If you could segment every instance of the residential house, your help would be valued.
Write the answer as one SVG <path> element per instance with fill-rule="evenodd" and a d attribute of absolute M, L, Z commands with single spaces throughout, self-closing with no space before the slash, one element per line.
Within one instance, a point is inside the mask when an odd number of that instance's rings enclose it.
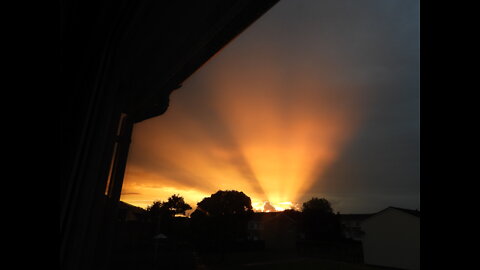
<path fill-rule="evenodd" d="M 142 208 L 126 203 L 122 201 L 119 201 L 118 206 L 117 224 L 116 231 L 117 232 L 115 242 L 115 251 L 126 249 L 132 249 L 137 247 L 149 241 L 151 232 L 150 228 L 149 223 L 146 222 L 146 210 Z"/>
<path fill-rule="evenodd" d="M 364 233 L 362 230 L 360 225 L 362 221 L 369 217 L 373 215 L 374 214 L 340 214 L 340 221 L 341 223 L 343 236 L 348 239 L 354 240 L 361 241 L 362 238 Z"/>
<path fill-rule="evenodd" d="M 142 208 L 132 205 L 122 201 L 119 201 L 118 210 L 118 215 L 119 221 L 127 222 L 132 221 L 139 221 L 144 219 L 146 215 L 146 210 Z"/>
<path fill-rule="evenodd" d="M 420 211 L 393 207 L 389 207 L 361 221 L 360 226 L 364 234 L 362 238 L 364 261 L 367 264 L 413 270 L 420 269 Z"/>
<path fill-rule="evenodd" d="M 248 223 L 248 240 L 253 241 L 263 241 L 266 249 L 288 249 L 295 248 L 298 237 L 299 239 L 298 223 L 294 218 L 282 212 L 255 212 Z"/>

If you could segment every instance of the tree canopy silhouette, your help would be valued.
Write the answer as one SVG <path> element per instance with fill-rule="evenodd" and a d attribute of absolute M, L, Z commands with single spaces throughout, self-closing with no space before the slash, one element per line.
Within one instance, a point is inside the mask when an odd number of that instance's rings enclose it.
<path fill-rule="evenodd" d="M 329 214 L 333 213 L 333 210 L 328 200 L 327 200 L 323 198 L 317 198 L 315 197 L 310 200 L 302 204 L 302 212 L 306 214 L 314 213 L 323 214 Z"/>
<path fill-rule="evenodd" d="M 317 198 L 315 197 L 310 200 L 304 203 L 302 207 L 303 223 L 304 228 L 308 238 L 312 240 L 332 240 L 337 239 L 341 237 L 341 230 L 339 218 L 337 215 L 335 215 L 329 201 L 323 198 Z"/>
<path fill-rule="evenodd" d="M 174 194 L 170 197 L 165 202 L 161 201 L 154 201 L 151 205 L 147 207 L 147 214 L 150 221 L 152 225 L 153 233 L 160 233 L 158 232 L 166 233 L 172 231 L 172 221 L 177 214 L 181 214 L 185 215 L 186 211 L 192 209 L 192 207 L 186 203 L 183 198 L 179 195 Z"/>
<path fill-rule="evenodd" d="M 169 215 L 167 209 L 162 205 L 165 204 L 161 201 L 154 201 L 151 205 L 146 208 L 148 216 L 151 221 L 155 221 L 163 216 Z"/>
<path fill-rule="evenodd" d="M 192 209 L 192 208 L 189 204 L 185 203 L 184 198 L 175 194 L 170 197 L 165 202 L 159 201 L 154 201 L 151 206 L 148 206 L 147 209 L 148 212 L 151 217 L 167 215 L 171 217 L 176 216 L 174 215 L 180 214 L 185 215 L 186 211 Z"/>
<path fill-rule="evenodd" d="M 223 257 L 223 253 L 237 245 L 235 241 L 238 239 L 246 239 L 248 218 L 253 212 L 250 198 L 242 192 L 231 190 L 224 191 L 220 190 L 213 194 L 209 197 L 205 198 L 197 204 L 197 209 L 191 215 L 192 227 L 198 247 L 219 251 L 222 255 L 219 257 Z"/>
<path fill-rule="evenodd" d="M 224 191 L 220 190 L 213 194 L 209 197 L 205 198 L 197 204 L 197 210 L 198 210 L 204 213 L 208 216 L 216 217 L 217 216 L 242 215 L 253 212 L 252 208 L 251 199 L 246 195 L 242 192 L 237 191 L 233 190 L 228 190 Z"/>
<path fill-rule="evenodd" d="M 163 202 L 163 207 L 165 207 L 172 216 L 179 214 L 185 215 L 187 210 L 191 210 L 192 208 L 189 204 L 185 203 L 184 198 L 178 195 L 175 194 L 168 198 L 167 202 Z"/>

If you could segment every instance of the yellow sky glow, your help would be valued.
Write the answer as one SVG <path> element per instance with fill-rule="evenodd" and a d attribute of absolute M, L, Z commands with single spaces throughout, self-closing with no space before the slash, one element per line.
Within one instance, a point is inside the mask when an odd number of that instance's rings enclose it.
<path fill-rule="evenodd" d="M 348 97 L 342 95 L 345 91 L 317 74 L 309 73 L 309 67 L 290 71 L 285 78 L 285 68 L 275 64 L 274 60 L 261 62 L 246 68 L 238 58 L 223 61 L 222 66 L 210 62 L 201 76 L 202 80 L 189 79 L 181 89 L 172 94 L 170 109 L 163 115 L 135 125 L 132 145 L 123 186 L 121 200 L 144 208 L 155 200 L 165 200 L 173 194 L 179 194 L 195 209 L 196 205 L 202 198 L 207 197 L 219 190 L 241 190 L 252 199 L 253 207 L 259 211 L 267 200 L 278 210 L 288 209 L 298 204 L 301 197 L 315 182 L 320 180 L 325 169 L 335 161 L 343 146 L 355 130 L 359 114 L 351 92 Z M 200 89 L 205 89 L 205 97 L 197 102 L 181 102 Z"/>

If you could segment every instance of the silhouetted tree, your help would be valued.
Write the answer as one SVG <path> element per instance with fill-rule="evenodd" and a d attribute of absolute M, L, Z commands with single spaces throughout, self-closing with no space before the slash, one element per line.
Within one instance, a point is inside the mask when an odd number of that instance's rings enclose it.
<path fill-rule="evenodd" d="M 166 208 L 170 215 L 173 216 L 180 214 L 185 215 L 186 211 L 192 209 L 192 208 L 189 204 L 185 203 L 184 198 L 178 195 L 175 194 L 168 198 L 167 202 L 163 203 L 162 207 Z"/>
<path fill-rule="evenodd" d="M 151 205 L 147 207 L 147 214 L 151 222 L 152 221 L 159 220 L 162 216 L 169 215 L 168 210 L 164 207 L 163 206 L 164 202 L 160 201 L 154 201 Z"/>
<path fill-rule="evenodd" d="M 197 209 L 191 215 L 192 224 L 197 241 L 203 246 L 213 248 L 222 252 L 226 251 L 229 245 L 233 244 L 235 240 L 245 238 L 248 219 L 253 212 L 250 198 L 242 192 L 231 190 L 222 191 L 220 190 L 209 197 L 205 198 L 197 204 Z"/>
<path fill-rule="evenodd" d="M 333 209 L 327 199 L 321 198 L 312 198 L 312 199 L 304 203 L 302 207 L 303 223 L 303 227 L 307 235 L 307 238 L 311 240 L 335 240 L 341 238 L 341 229 L 340 224 L 339 217 L 333 213 Z"/>
<path fill-rule="evenodd" d="M 191 206 L 184 202 L 184 200 L 181 196 L 174 194 L 165 202 L 159 201 L 154 201 L 151 205 L 147 207 L 147 211 L 149 219 L 152 223 L 152 226 L 155 234 L 160 232 L 167 233 L 170 231 L 170 226 L 175 215 L 178 214 L 185 214 L 186 211 L 192 209 Z"/>
<path fill-rule="evenodd" d="M 246 195 L 242 192 L 237 191 L 233 190 L 222 191 L 221 190 L 213 194 L 209 197 L 205 198 L 197 204 L 198 208 L 199 208 L 209 216 L 213 217 L 234 215 L 238 216 L 247 214 L 252 212 L 251 199 Z"/>
<path fill-rule="evenodd" d="M 302 212 L 308 214 L 308 213 L 329 214 L 333 213 L 333 210 L 330 204 L 327 199 L 321 198 L 317 198 L 315 197 L 310 200 L 302 204 Z"/>

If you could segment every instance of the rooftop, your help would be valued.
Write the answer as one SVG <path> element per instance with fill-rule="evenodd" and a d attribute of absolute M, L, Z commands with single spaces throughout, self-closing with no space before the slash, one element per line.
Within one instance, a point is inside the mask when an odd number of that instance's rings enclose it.
<path fill-rule="evenodd" d="M 420 211 L 415 209 L 416 210 L 402 208 L 394 207 L 390 206 L 389 208 L 391 208 L 407 213 L 415 216 L 420 217 Z"/>

